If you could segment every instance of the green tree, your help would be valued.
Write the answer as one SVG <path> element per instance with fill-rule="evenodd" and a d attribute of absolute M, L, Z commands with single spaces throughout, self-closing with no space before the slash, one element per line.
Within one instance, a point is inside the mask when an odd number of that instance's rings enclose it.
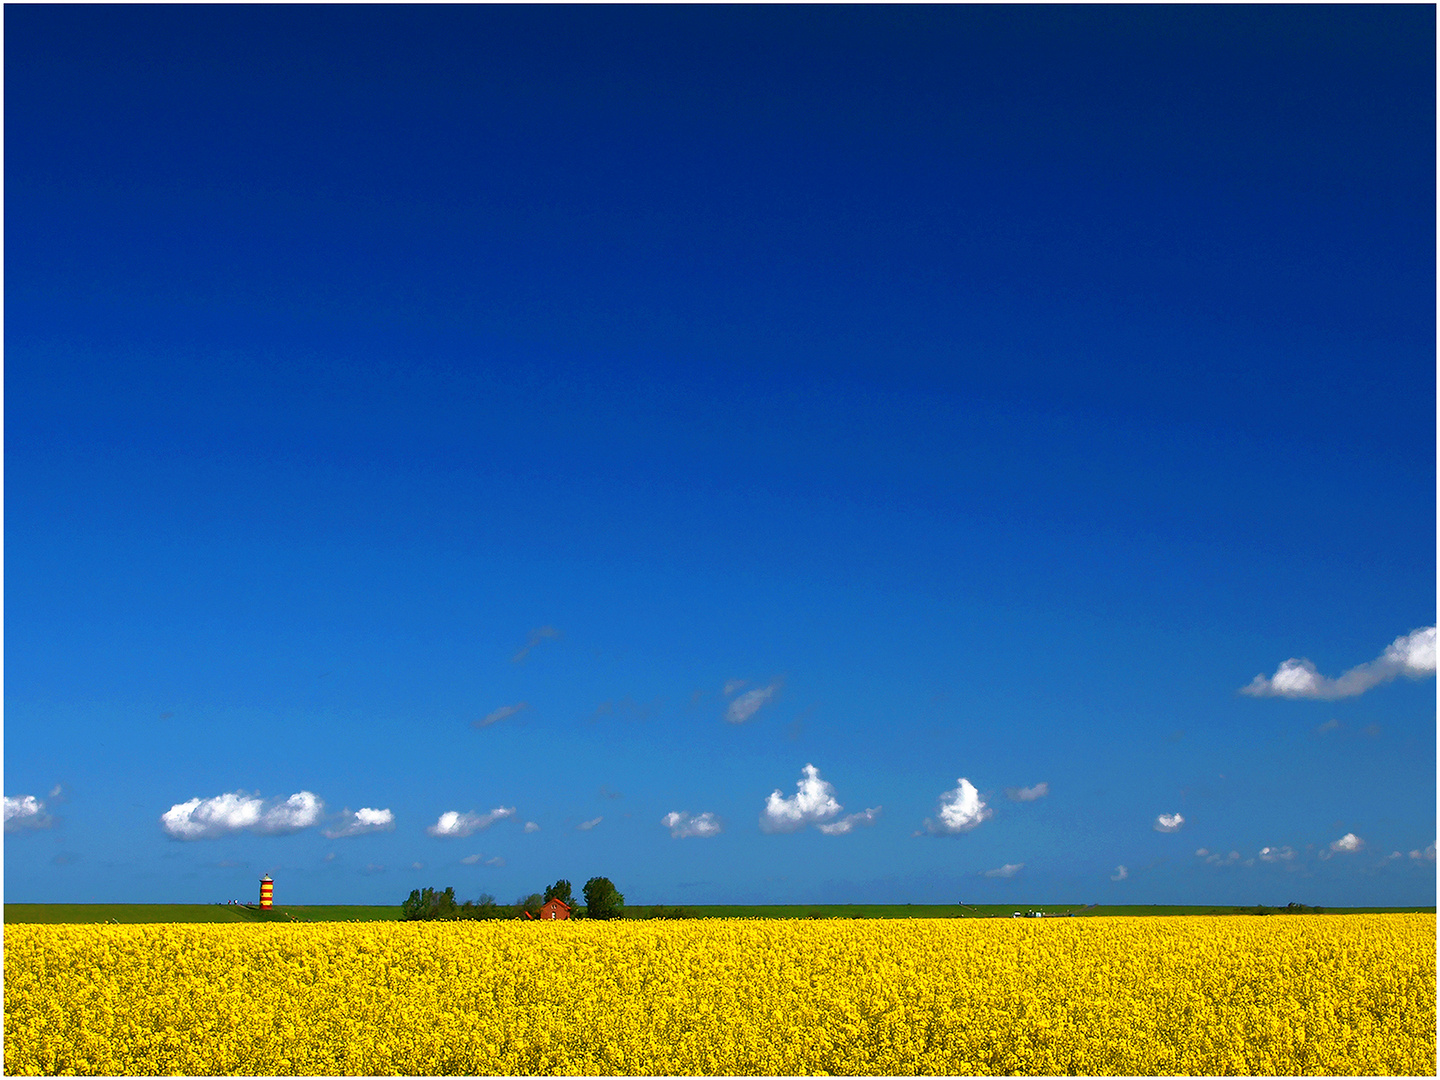
<path fill-rule="evenodd" d="M 538 917 L 544 901 L 540 893 L 536 893 L 517 899 L 514 905 L 515 916 L 523 918 L 527 912 L 531 917 Z"/>
<path fill-rule="evenodd" d="M 474 901 L 465 901 L 461 908 L 462 918 L 478 920 L 487 920 L 507 917 L 508 912 L 497 903 L 493 894 L 483 893 Z"/>
<path fill-rule="evenodd" d="M 554 885 L 547 887 L 543 895 L 543 902 L 547 902 L 553 898 L 559 899 L 572 909 L 574 905 L 571 883 L 565 879 L 560 879 Z"/>
<path fill-rule="evenodd" d="M 583 890 L 587 917 L 595 919 L 610 919 L 623 917 L 624 897 L 608 879 L 603 877 L 593 877 L 586 882 Z"/>
<path fill-rule="evenodd" d="M 420 920 L 453 919 L 461 917 L 461 909 L 455 898 L 454 887 L 446 887 L 443 893 L 436 893 L 433 888 L 427 887 L 423 890 L 413 890 L 402 906 L 402 920 Z"/>

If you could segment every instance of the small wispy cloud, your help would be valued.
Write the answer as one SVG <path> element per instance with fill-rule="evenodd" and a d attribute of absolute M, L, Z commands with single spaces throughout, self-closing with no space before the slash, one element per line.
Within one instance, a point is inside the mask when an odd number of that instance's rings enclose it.
<path fill-rule="evenodd" d="M 531 631 L 526 643 L 511 657 L 511 662 L 516 664 L 523 663 L 534 648 L 546 640 L 558 639 L 562 636 L 560 631 L 548 624 Z"/>
<path fill-rule="evenodd" d="M 523 832 L 528 833 L 532 833 L 540 831 L 541 827 L 536 823 L 532 821 L 529 821 L 524 824 Z"/>
<path fill-rule="evenodd" d="M 1417 849 L 1409 851 L 1409 856 L 1412 860 L 1436 862 L 1436 844 L 1433 842 L 1424 849 Z"/>
<path fill-rule="evenodd" d="M 595 818 L 582 822 L 576 826 L 577 830 L 584 831 L 588 831 L 593 829 L 603 821 L 603 816 L 597 816 Z"/>
<path fill-rule="evenodd" d="M 1041 782 L 1031 787 L 1025 788 L 1006 788 L 1007 799 L 1020 802 L 1034 801 L 1049 795 L 1048 782 Z"/>
<path fill-rule="evenodd" d="M 174 805 L 160 817 L 162 828 L 173 838 L 184 840 L 214 839 L 244 830 L 261 835 L 279 835 L 297 832 L 317 824 L 323 816 L 324 804 L 319 797 L 308 791 L 301 791 L 284 799 L 268 801 L 241 791 L 204 799 L 196 798 Z"/>
<path fill-rule="evenodd" d="M 1238 851 L 1232 851 L 1227 854 L 1212 852 L 1205 848 L 1198 848 L 1196 852 L 1196 856 L 1203 859 L 1208 865 L 1227 866 L 1240 862 L 1241 857 Z"/>
<path fill-rule="evenodd" d="M 1110 876 L 1110 880 L 1116 882 L 1126 880 L 1129 875 L 1128 869 L 1123 864 L 1117 866 L 1115 874 Z"/>
<path fill-rule="evenodd" d="M 1265 846 L 1256 854 L 1260 861 L 1269 863 L 1280 862 L 1289 862 L 1294 860 L 1296 853 L 1292 847 L 1286 846 Z"/>
<path fill-rule="evenodd" d="M 1436 626 L 1415 630 L 1394 640 L 1376 660 L 1356 666 L 1334 679 L 1322 676 L 1309 659 L 1292 658 L 1281 664 L 1272 677 L 1257 675 L 1241 692 L 1250 696 L 1329 700 L 1356 696 L 1402 675 L 1415 679 L 1434 675 L 1436 670 Z"/>
<path fill-rule="evenodd" d="M 476 853 L 462 858 L 460 862 L 465 865 L 475 865 L 479 864 L 488 867 L 497 868 L 505 866 L 505 860 L 501 857 L 497 856 L 486 858 L 482 853 Z"/>
<path fill-rule="evenodd" d="M 807 764 L 802 771 L 802 778 L 797 783 L 797 794 L 789 798 L 782 797 L 780 789 L 775 789 L 768 797 L 760 818 L 760 828 L 767 833 L 780 833 L 793 832 L 803 828 L 808 824 L 819 824 L 833 818 L 843 810 L 843 806 L 835 799 L 833 785 L 821 779 L 818 769 L 812 764 Z"/>
<path fill-rule="evenodd" d="M 515 807 L 502 807 L 494 809 L 485 814 L 465 813 L 450 811 L 441 814 L 436 823 L 425 830 L 430 836 L 441 838 L 463 838 L 488 827 L 496 821 L 515 815 Z"/>
<path fill-rule="evenodd" d="M 705 812 L 692 817 L 688 812 L 672 812 L 663 817 L 660 823 L 670 830 L 670 834 L 674 839 L 694 837 L 708 838 L 719 834 L 724 830 L 713 812 Z"/>
<path fill-rule="evenodd" d="M 730 679 L 725 682 L 723 686 L 723 696 L 728 697 L 735 693 L 739 690 L 746 686 L 748 681 L 744 679 Z"/>
<path fill-rule="evenodd" d="M 1334 730 L 1338 730 L 1341 726 L 1340 722 L 1337 718 L 1332 718 L 1319 725 L 1315 729 L 1317 733 L 1323 734 Z"/>
<path fill-rule="evenodd" d="M 860 812 L 849 814 L 844 817 L 829 823 L 817 824 L 817 829 L 825 835 L 844 835 L 850 833 L 856 826 L 872 824 L 878 816 L 882 808 L 878 806 Z"/>
<path fill-rule="evenodd" d="M 925 831 L 938 835 L 951 835 L 970 831 L 992 816 L 993 812 L 984 801 L 975 787 L 968 779 L 960 777 L 956 788 L 940 795 L 937 811 L 937 817 L 924 819 Z"/>
<path fill-rule="evenodd" d="M 1006 864 L 998 868 L 983 871 L 983 876 L 990 878 L 997 878 L 1006 879 L 1013 878 L 1024 867 L 1023 863 Z"/>
<path fill-rule="evenodd" d="M 23 795 L 18 797 L 4 796 L 4 832 L 16 832 L 26 829 L 38 829 L 50 827 L 53 823 L 53 818 L 45 812 L 45 803 L 33 795 Z"/>
<path fill-rule="evenodd" d="M 726 721 L 735 724 L 745 723 L 762 707 L 772 700 L 781 688 L 781 682 L 777 679 L 764 687 L 749 690 L 735 698 L 728 706 L 725 717 Z"/>
<path fill-rule="evenodd" d="M 472 721 L 472 726 L 478 728 L 485 728 L 524 711 L 529 708 L 528 702 L 522 701 L 512 705 L 503 706 L 491 712 L 482 718 Z"/>
<path fill-rule="evenodd" d="M 1162 814 L 1157 816 L 1153 824 L 1154 831 L 1165 833 L 1172 833 L 1177 831 L 1183 826 L 1185 819 L 1181 814 Z"/>
<path fill-rule="evenodd" d="M 394 826 L 394 813 L 388 809 L 362 808 L 352 813 L 347 808 L 343 811 L 338 822 L 323 831 L 323 835 L 330 839 L 356 836 L 375 832 L 392 830 Z"/>

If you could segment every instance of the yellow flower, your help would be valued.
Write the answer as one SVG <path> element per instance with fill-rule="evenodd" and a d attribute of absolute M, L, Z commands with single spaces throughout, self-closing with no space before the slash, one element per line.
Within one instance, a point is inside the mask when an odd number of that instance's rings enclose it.
<path fill-rule="evenodd" d="M 1435 1058 L 1435 917 L 1430 915 L 1326 915 L 1277 918 L 1207 917 L 1076 919 L 1017 924 L 1005 920 L 789 921 L 741 920 L 573 924 L 546 928 L 510 923 L 353 923 L 269 925 L 7 926 L 5 938 L 5 1071 L 12 1074 L 748 1074 L 1353 1074 L 1433 1074 Z"/>

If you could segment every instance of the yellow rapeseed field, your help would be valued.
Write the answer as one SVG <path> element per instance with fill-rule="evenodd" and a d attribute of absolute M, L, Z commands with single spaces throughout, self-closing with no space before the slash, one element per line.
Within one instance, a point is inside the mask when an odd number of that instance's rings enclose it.
<path fill-rule="evenodd" d="M 4 1067 L 11 1074 L 1424 1074 L 1436 1073 L 1436 919 L 1432 914 L 997 920 L 713 920 L 598 923 L 345 923 L 294 925 L 7 926 L 4 935 Z"/>

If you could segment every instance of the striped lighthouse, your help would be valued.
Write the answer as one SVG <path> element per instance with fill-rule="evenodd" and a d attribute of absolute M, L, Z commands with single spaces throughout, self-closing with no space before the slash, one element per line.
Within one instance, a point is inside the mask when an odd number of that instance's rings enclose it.
<path fill-rule="evenodd" d="M 271 876 L 267 875 L 260 880 L 260 901 L 259 905 L 262 910 L 268 910 L 272 908 L 273 904 L 273 882 Z"/>

